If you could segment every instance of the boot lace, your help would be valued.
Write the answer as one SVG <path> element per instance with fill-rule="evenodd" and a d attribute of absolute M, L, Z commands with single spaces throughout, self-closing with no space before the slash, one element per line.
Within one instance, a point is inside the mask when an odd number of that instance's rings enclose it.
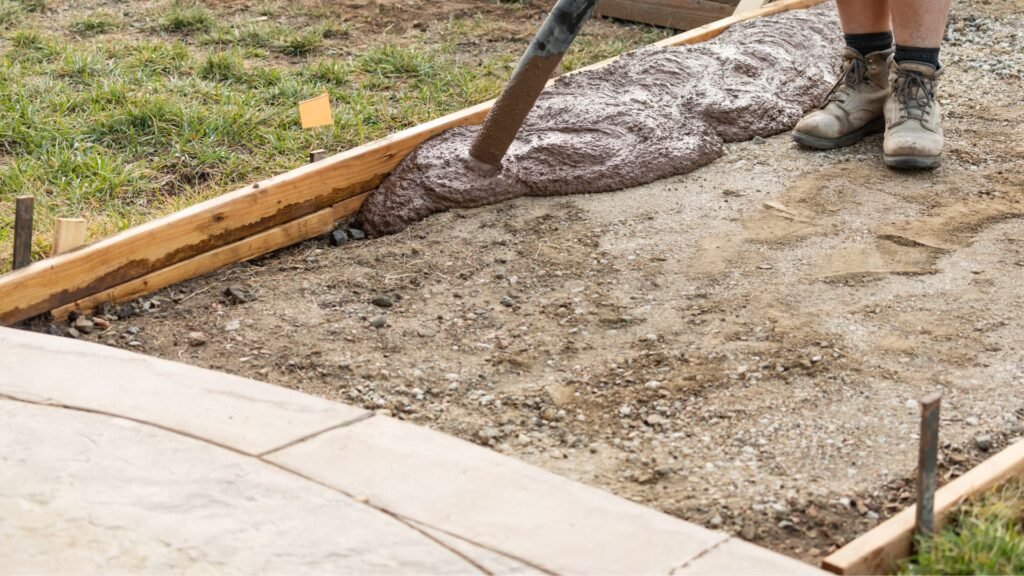
<path fill-rule="evenodd" d="M 901 70 L 896 79 L 896 84 L 893 91 L 899 106 L 899 124 L 908 119 L 924 121 L 931 112 L 934 101 L 934 80 L 914 71 Z"/>
<path fill-rule="evenodd" d="M 837 81 L 820 104 L 818 108 L 823 109 L 830 103 L 834 101 L 839 103 L 843 103 L 847 96 L 846 88 L 854 88 L 867 81 L 867 66 L 865 60 L 861 58 L 851 58 L 847 62 L 842 73 Z"/>

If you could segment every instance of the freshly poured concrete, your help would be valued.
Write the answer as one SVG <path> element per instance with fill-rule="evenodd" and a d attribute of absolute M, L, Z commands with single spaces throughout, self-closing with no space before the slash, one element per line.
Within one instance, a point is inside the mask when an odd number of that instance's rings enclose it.
<path fill-rule="evenodd" d="M 546 472 L 478 446 L 419 427 L 266 384 L 81 342 L 0 328 L 0 565 L 9 573 L 501 573 L 813 573 L 814 568 Z"/>

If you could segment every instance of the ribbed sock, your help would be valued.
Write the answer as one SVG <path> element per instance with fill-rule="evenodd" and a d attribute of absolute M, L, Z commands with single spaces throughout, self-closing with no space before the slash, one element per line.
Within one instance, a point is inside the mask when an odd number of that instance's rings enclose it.
<path fill-rule="evenodd" d="M 857 50 L 860 54 L 865 56 L 871 53 L 886 50 L 891 48 L 893 44 L 893 34 L 889 31 L 884 32 L 859 34 L 848 34 L 844 35 L 846 43 L 849 47 Z"/>
<path fill-rule="evenodd" d="M 936 69 L 940 68 L 939 57 L 940 48 L 927 48 L 897 45 L 895 51 L 894 59 L 898 62 L 909 61 L 921 62 L 933 65 Z"/>

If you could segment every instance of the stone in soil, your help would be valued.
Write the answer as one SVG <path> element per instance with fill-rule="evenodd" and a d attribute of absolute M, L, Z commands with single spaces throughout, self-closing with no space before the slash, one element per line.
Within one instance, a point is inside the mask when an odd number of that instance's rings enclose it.
<path fill-rule="evenodd" d="M 331 232 L 329 236 L 329 241 L 331 245 L 336 247 L 346 243 L 348 241 L 348 237 L 344 230 L 336 229 Z"/>
<path fill-rule="evenodd" d="M 393 301 L 389 296 L 385 295 L 380 295 L 373 298 L 372 304 L 380 308 L 391 308 L 393 305 Z"/>
<path fill-rule="evenodd" d="M 187 336 L 187 341 L 190 346 L 197 347 L 206 344 L 207 340 L 205 333 L 198 331 L 191 331 Z"/>
<path fill-rule="evenodd" d="M 242 286 L 232 285 L 224 289 L 224 294 L 228 303 L 234 305 L 246 303 L 256 300 L 256 297 L 251 290 Z"/>

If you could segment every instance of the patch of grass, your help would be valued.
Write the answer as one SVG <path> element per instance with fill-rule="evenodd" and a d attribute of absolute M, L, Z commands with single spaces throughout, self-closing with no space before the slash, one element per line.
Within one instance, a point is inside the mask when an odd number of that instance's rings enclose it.
<path fill-rule="evenodd" d="M 419 77 L 429 74 L 436 63 L 429 52 L 405 48 L 390 44 L 386 44 L 367 50 L 357 61 L 357 67 L 366 74 L 388 77 Z"/>
<path fill-rule="evenodd" d="M 0 0 L 0 28 L 6 29 L 11 27 L 20 23 L 24 14 L 24 10 L 22 9 L 21 5 L 10 0 Z"/>
<path fill-rule="evenodd" d="M 80 37 L 93 37 L 114 31 L 120 29 L 122 25 L 121 20 L 113 14 L 106 12 L 98 11 L 87 15 L 72 22 L 69 27 L 69 31 Z"/>
<path fill-rule="evenodd" d="M 198 72 L 199 77 L 207 80 L 225 82 L 237 82 L 244 81 L 247 77 L 243 57 L 236 51 L 210 53 L 199 67 Z"/>
<path fill-rule="evenodd" d="M 215 19 L 212 13 L 202 6 L 176 1 L 171 4 L 166 13 L 158 22 L 157 26 L 160 31 L 189 34 L 209 31 L 215 27 Z"/>
<path fill-rule="evenodd" d="M 961 507 L 954 522 L 932 538 L 917 542 L 918 553 L 901 566 L 900 573 L 905 574 L 1024 574 L 1024 480 L 1015 480 Z"/>
<path fill-rule="evenodd" d="M 18 0 L 18 2 L 26 12 L 44 12 L 48 7 L 46 0 Z"/>
<path fill-rule="evenodd" d="M 275 49 L 283 55 L 298 57 L 308 56 L 317 50 L 323 44 L 323 37 L 320 30 L 309 30 L 295 34 L 290 35 L 282 39 Z"/>

